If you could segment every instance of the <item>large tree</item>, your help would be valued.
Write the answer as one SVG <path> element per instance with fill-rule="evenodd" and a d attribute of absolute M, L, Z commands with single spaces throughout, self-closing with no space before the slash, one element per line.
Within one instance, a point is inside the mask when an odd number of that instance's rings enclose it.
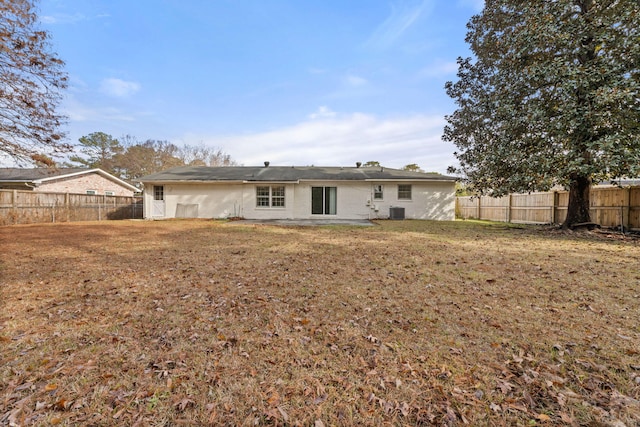
<path fill-rule="evenodd" d="M 124 149 L 118 140 L 103 132 L 95 132 L 79 138 L 81 155 L 74 155 L 69 157 L 70 161 L 80 166 L 92 168 L 99 168 L 111 173 L 116 172 L 116 159 L 118 155 L 122 153 Z"/>
<path fill-rule="evenodd" d="M 59 130 L 60 125 L 65 121 L 65 117 L 55 112 L 61 99 L 61 92 L 67 85 L 67 76 L 64 70 L 64 63 L 50 49 L 48 33 L 38 28 L 38 21 L 33 0 L 2 0 L 0 4 L 0 156 L 7 156 L 17 161 L 41 159 L 57 153 L 70 151 L 70 145 L 63 142 L 63 135 Z"/>
<path fill-rule="evenodd" d="M 457 102 L 457 110 L 447 118 L 443 139 L 453 142 L 458 148 L 459 167 L 450 168 L 450 172 L 464 174 L 474 192 L 498 196 L 513 192 L 545 191 L 557 184 L 569 189 L 569 207 L 564 227 L 590 222 L 589 191 L 593 182 L 640 176 L 640 2 L 633 0 L 486 0 L 484 10 L 469 21 L 466 40 L 476 58 L 459 59 L 458 82 L 446 84 L 447 93 Z"/>
<path fill-rule="evenodd" d="M 116 173 L 124 179 L 134 180 L 146 175 L 161 171 L 170 168 L 184 165 L 184 163 L 179 157 L 179 148 L 175 145 L 167 141 L 149 140 L 142 142 L 138 142 L 134 137 L 128 136 L 123 139 L 129 143 L 125 145 L 125 150 L 114 158 Z"/>
<path fill-rule="evenodd" d="M 128 135 L 121 138 L 124 148 L 122 152 L 113 157 L 114 173 L 125 179 L 134 180 L 146 175 L 179 166 L 232 166 L 237 164 L 231 157 L 220 149 L 201 145 L 188 145 L 178 146 L 166 140 L 148 140 L 140 143 L 135 136 Z"/>

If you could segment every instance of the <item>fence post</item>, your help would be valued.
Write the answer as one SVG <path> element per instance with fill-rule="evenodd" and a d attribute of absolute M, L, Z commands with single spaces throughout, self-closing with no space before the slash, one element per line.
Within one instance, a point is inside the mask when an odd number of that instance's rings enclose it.
<path fill-rule="evenodd" d="M 631 188 L 632 187 L 628 186 L 624 194 L 621 223 L 623 230 L 628 230 L 631 226 L 630 222 L 631 202 Z"/>
<path fill-rule="evenodd" d="M 481 216 L 481 200 L 482 196 L 478 196 L 477 211 L 477 219 L 482 219 Z"/>
<path fill-rule="evenodd" d="M 551 224 L 557 224 L 558 222 L 558 213 L 559 195 L 557 191 L 553 191 L 553 198 L 551 214 Z"/>
<path fill-rule="evenodd" d="M 70 197 L 68 191 L 66 194 L 65 192 L 64 203 L 64 208 L 66 212 L 66 222 L 70 222 L 70 208 L 71 210 L 70 201 Z"/>
<path fill-rule="evenodd" d="M 508 196 L 507 215 L 507 223 L 511 223 L 512 215 L 512 195 L 510 192 Z"/>

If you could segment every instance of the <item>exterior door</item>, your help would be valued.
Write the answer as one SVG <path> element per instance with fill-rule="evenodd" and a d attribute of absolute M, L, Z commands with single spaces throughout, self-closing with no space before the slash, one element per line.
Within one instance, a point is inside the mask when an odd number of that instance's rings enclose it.
<path fill-rule="evenodd" d="M 152 217 L 164 217 L 165 215 L 164 187 L 165 186 L 159 186 L 155 185 L 157 186 L 153 186 L 153 194 Z"/>
<path fill-rule="evenodd" d="M 337 187 L 312 187 L 311 213 L 315 215 L 337 215 Z"/>

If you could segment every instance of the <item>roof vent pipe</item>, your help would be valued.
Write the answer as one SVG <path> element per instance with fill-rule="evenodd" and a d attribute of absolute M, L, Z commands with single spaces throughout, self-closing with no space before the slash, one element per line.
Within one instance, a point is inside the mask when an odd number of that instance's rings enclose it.
<path fill-rule="evenodd" d="M 265 161 L 264 164 L 265 168 L 268 167 L 269 167 L 270 163 L 269 161 Z"/>
<path fill-rule="evenodd" d="M 359 168 L 361 167 L 362 163 L 360 162 L 356 162 L 356 167 Z"/>

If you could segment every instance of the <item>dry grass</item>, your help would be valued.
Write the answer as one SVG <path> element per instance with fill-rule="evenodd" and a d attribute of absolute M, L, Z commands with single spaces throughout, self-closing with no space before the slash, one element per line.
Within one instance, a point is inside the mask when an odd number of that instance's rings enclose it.
<path fill-rule="evenodd" d="M 118 222 L 1 227 L 0 372 L 0 425 L 411 425 L 634 425 L 640 422 L 640 249 L 639 241 L 596 234 L 567 234 L 555 231 L 472 222 L 384 221 L 374 228 L 250 226 L 210 221 L 176 221 L 168 222 Z"/>

